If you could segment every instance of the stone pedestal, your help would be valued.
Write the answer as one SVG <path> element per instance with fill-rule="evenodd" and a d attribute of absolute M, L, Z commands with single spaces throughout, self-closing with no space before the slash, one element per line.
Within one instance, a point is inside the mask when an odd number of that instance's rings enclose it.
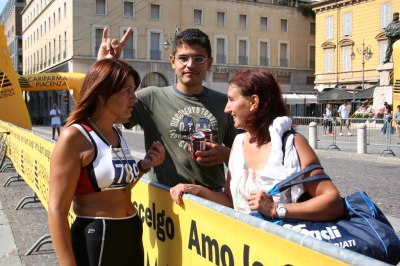
<path fill-rule="evenodd" d="M 390 84 L 390 73 L 393 69 L 394 64 L 392 63 L 388 63 L 379 65 L 378 66 L 376 70 L 379 72 L 380 78 L 380 82 L 379 86 L 389 86 Z"/>
<path fill-rule="evenodd" d="M 383 104 L 385 101 L 389 103 L 387 104 L 392 104 L 393 100 L 393 91 L 392 93 L 393 88 L 390 84 L 390 73 L 393 69 L 394 64 L 392 63 L 388 63 L 379 65 L 378 66 L 376 70 L 379 72 L 380 78 L 379 86 L 378 86 L 374 89 L 373 102 L 373 107 L 375 111 L 376 111 L 383 107 Z"/>

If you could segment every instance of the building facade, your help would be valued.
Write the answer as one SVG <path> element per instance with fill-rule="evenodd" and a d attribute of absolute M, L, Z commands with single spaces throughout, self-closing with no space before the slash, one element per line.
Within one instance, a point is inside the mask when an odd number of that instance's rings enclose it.
<path fill-rule="evenodd" d="M 281 85 L 283 92 L 312 92 L 314 85 L 315 51 L 315 23 L 313 18 L 304 16 L 295 2 L 288 5 L 278 5 L 278 1 L 273 0 L 253 1 L 237 1 L 215 0 L 197 1 L 193 0 L 183 1 L 173 0 L 145 1 L 77 0 L 73 1 L 61 0 L 32 0 L 27 2 L 22 14 L 24 54 L 24 75 L 45 72 L 77 72 L 86 73 L 89 67 L 95 62 L 104 27 L 109 29 L 109 37 L 120 39 L 129 27 L 133 27 L 133 33 L 123 51 L 122 59 L 130 63 L 139 73 L 143 80 L 140 88 L 152 85 L 163 86 L 174 84 L 176 80 L 175 73 L 168 60 L 173 46 L 167 47 L 175 33 L 188 28 L 198 28 L 209 35 L 213 51 L 214 64 L 204 80 L 204 85 L 222 92 L 227 92 L 227 82 L 236 73 L 247 68 L 264 68 L 274 73 Z M 42 100 L 32 100 L 33 105 L 41 104 L 47 108 L 51 107 L 53 101 L 60 103 L 62 98 L 62 92 L 55 91 L 48 94 L 41 93 Z M 34 106 L 27 108 L 33 110 Z"/>
<path fill-rule="evenodd" d="M 24 0 L 9 0 L 5 6 L 0 16 L 0 23 L 3 27 L 6 36 L 6 40 L 15 72 L 22 75 L 23 64 L 22 66 L 22 54 L 23 50 L 22 41 L 22 34 L 21 13 L 24 7 Z"/>
<path fill-rule="evenodd" d="M 321 90 L 329 88 L 337 88 L 328 98 L 325 94 L 322 100 L 329 100 L 333 103 L 337 100 L 364 100 L 373 98 L 374 90 L 370 90 L 368 95 L 359 92 L 386 84 L 390 85 L 389 75 L 383 80 L 378 70 L 382 68 L 387 46 L 387 38 L 385 34 L 385 28 L 393 19 L 393 13 L 400 10 L 400 1 L 394 0 L 325 0 L 313 4 L 313 9 L 316 14 L 316 55 L 317 60 L 315 72 L 315 86 Z M 344 90 L 343 97 L 335 97 L 342 94 L 336 90 Z"/>

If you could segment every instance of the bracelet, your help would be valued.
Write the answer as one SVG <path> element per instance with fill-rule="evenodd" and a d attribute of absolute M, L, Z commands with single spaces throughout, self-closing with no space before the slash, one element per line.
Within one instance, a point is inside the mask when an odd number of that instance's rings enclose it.
<path fill-rule="evenodd" d="M 141 165 L 142 161 L 143 160 L 139 160 L 139 162 L 137 164 L 139 170 L 144 174 L 148 173 L 151 169 L 152 168 L 144 169 L 143 169 Z"/>
<path fill-rule="evenodd" d="M 273 212 L 271 212 L 271 215 L 270 215 L 272 219 L 276 219 L 275 218 L 277 215 L 277 208 L 278 204 L 275 202 L 272 204 L 274 205 L 273 208 Z"/>

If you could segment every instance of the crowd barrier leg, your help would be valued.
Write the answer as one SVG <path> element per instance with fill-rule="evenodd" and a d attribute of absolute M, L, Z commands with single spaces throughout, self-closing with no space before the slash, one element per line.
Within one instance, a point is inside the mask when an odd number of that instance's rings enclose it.
<path fill-rule="evenodd" d="M 7 163 L 3 165 L 0 169 L 0 172 L 4 172 L 5 170 L 13 168 L 13 163 L 11 162 L 9 163 Z"/>
<path fill-rule="evenodd" d="M 37 252 L 44 244 L 48 244 L 52 243 L 51 236 L 50 238 L 50 234 L 45 234 L 47 235 L 42 236 L 39 240 L 35 242 L 31 248 L 25 253 L 25 256 L 27 256 L 31 254 L 33 252 Z"/>
<path fill-rule="evenodd" d="M 31 203 L 40 203 L 40 201 L 35 192 L 34 191 L 33 196 L 27 196 L 21 199 L 20 201 L 15 208 L 15 210 L 17 210 L 21 208 L 22 209 L 26 204 Z M 29 200 L 30 201 L 25 201 L 25 200 Z"/>
<path fill-rule="evenodd" d="M 18 174 L 13 176 L 8 177 L 6 181 L 4 182 L 3 187 L 5 187 L 9 185 L 13 182 L 22 181 L 24 181 L 20 175 Z"/>
<path fill-rule="evenodd" d="M 394 152 L 390 149 L 391 143 L 391 133 L 392 135 L 391 126 L 392 128 L 391 123 L 386 122 L 386 121 L 383 123 L 388 123 L 386 126 L 386 145 L 385 150 L 382 151 L 379 156 L 386 156 L 388 154 L 393 154 L 391 155 L 395 156 Z"/>
<path fill-rule="evenodd" d="M 328 145 L 328 146 L 325 150 L 325 151 L 329 149 L 329 151 L 334 150 L 332 149 L 337 149 L 339 152 L 340 150 L 336 143 L 337 130 L 336 129 L 336 123 L 334 119 L 332 122 L 333 126 L 332 137 L 332 144 Z"/>

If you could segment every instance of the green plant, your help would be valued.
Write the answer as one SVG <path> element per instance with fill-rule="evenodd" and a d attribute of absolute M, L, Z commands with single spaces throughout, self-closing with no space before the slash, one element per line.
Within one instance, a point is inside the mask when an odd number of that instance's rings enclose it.
<path fill-rule="evenodd" d="M 308 17 L 310 17 L 315 20 L 315 12 L 313 11 L 310 3 L 300 3 L 298 7 L 300 10 L 303 16 Z"/>

